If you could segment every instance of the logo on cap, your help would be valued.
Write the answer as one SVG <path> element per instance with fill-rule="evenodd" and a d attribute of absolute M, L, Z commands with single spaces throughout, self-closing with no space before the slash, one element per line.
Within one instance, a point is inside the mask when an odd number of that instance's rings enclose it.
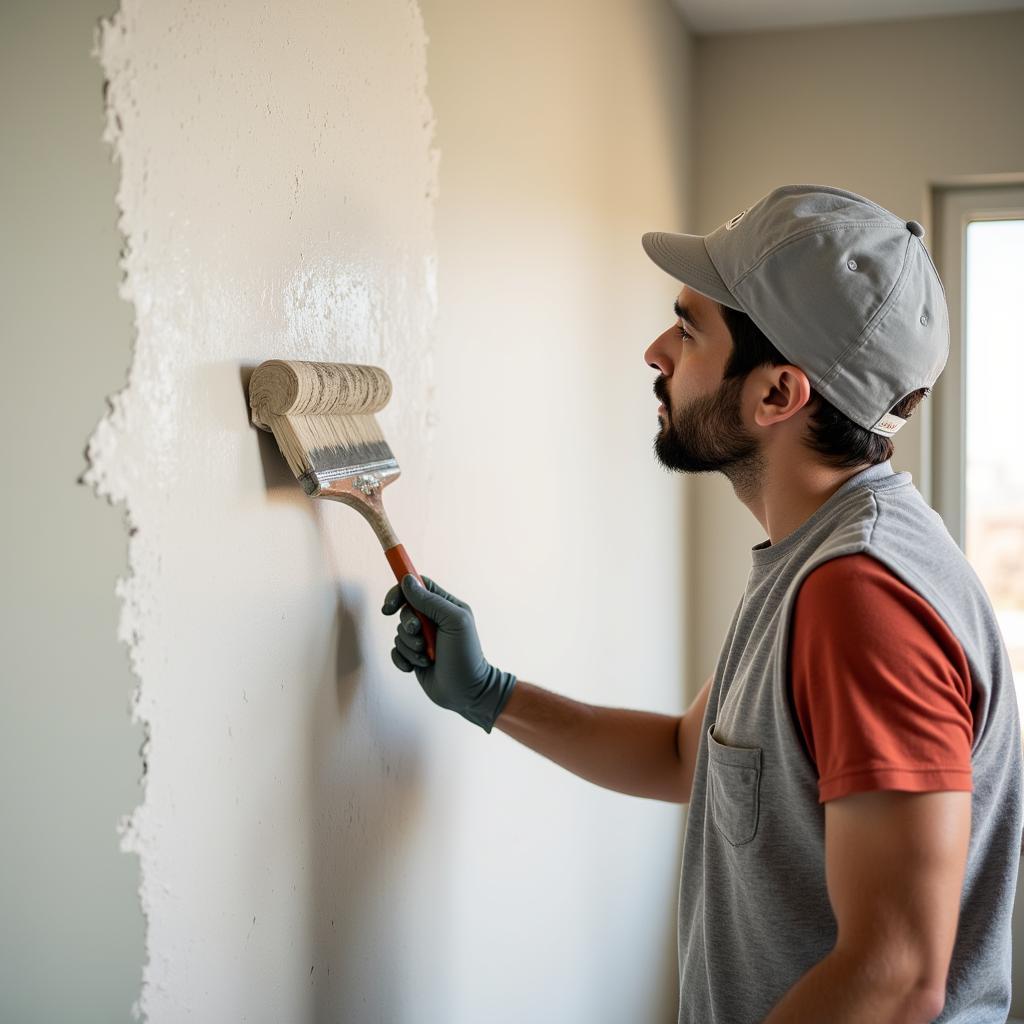
<path fill-rule="evenodd" d="M 728 221 L 725 226 L 726 230 L 732 230 L 750 208 L 748 207 Z"/>
<path fill-rule="evenodd" d="M 872 432 L 878 433 L 890 436 L 896 433 L 902 426 L 906 424 L 907 420 L 899 417 L 890 412 L 884 415 L 872 429 Z"/>

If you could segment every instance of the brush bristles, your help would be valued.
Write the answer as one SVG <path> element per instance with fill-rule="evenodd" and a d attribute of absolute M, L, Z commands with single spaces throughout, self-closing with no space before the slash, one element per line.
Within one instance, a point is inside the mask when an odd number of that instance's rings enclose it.
<path fill-rule="evenodd" d="M 290 468 L 298 479 L 309 472 L 337 471 L 383 461 L 394 461 L 394 457 L 373 415 L 366 414 L 357 416 L 265 416 Z"/>
<path fill-rule="evenodd" d="M 272 431 L 292 471 L 300 480 L 307 474 L 329 473 L 335 479 L 373 463 L 394 462 L 394 457 L 373 415 L 387 404 L 391 394 L 391 380 L 382 368 L 359 364 L 334 364 L 293 360 L 268 360 L 256 368 L 250 380 L 249 393 L 254 425 Z"/>

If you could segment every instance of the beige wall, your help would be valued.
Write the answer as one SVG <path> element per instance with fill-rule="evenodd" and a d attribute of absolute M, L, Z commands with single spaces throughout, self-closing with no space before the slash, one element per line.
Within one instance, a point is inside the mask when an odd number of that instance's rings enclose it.
<path fill-rule="evenodd" d="M 706 233 L 776 186 L 793 182 L 826 183 L 861 193 L 902 216 L 930 225 L 928 185 L 960 176 L 1024 171 L 1024 129 L 1019 106 L 1024 90 L 1024 12 L 702 37 L 696 44 L 695 87 L 697 116 L 692 140 L 695 157 L 694 218 L 688 230 Z M 703 599 L 693 605 L 690 679 L 703 679 L 711 670 L 750 567 L 749 547 L 765 539 L 764 532 L 721 476 L 692 479 L 690 548 L 694 553 L 691 591 Z M 893 467 L 911 472 L 919 488 L 927 482 L 921 442 L 930 409 L 927 401 L 897 436 Z"/>
<path fill-rule="evenodd" d="M 683 709 L 686 597 L 678 582 L 685 570 L 683 482 L 658 468 L 650 448 L 658 426 L 644 349 L 665 326 L 677 286 L 648 261 L 639 242 L 643 231 L 687 220 L 690 45 L 676 14 L 664 0 L 497 4 L 423 0 L 428 46 L 428 82 L 441 158 L 436 226 L 439 266 L 437 471 L 426 548 L 440 578 L 474 604 L 490 657 L 523 677 L 583 701 L 677 713 Z M 474 939 L 459 952 L 469 990 L 492 993 L 494 1020 L 577 1021 L 673 1021 L 676 1006 L 675 923 L 681 808 L 623 797 L 585 784 L 503 737 L 466 754 L 478 821 L 459 863 L 475 876 L 487 862 L 511 866 L 479 907 L 477 887 L 453 886 Z M 492 955 L 499 921 L 503 955 Z"/>

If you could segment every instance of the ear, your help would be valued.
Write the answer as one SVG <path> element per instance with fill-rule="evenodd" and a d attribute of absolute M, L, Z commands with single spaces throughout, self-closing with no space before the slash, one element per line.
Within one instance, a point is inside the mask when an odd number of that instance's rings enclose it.
<path fill-rule="evenodd" d="M 811 397 L 811 388 L 806 373 L 798 367 L 787 364 L 783 365 L 759 368 L 764 371 L 763 386 L 754 416 L 755 422 L 760 426 L 769 426 L 788 420 L 808 404 Z"/>

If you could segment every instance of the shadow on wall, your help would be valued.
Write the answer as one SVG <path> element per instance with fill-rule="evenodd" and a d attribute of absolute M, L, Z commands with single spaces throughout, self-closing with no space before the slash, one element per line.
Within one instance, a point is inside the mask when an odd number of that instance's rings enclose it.
<path fill-rule="evenodd" d="M 357 616 L 368 604 L 363 588 L 340 586 L 332 649 L 325 652 L 325 667 L 310 708 L 309 763 L 311 830 L 310 978 L 313 983 L 313 1020 L 356 1019 L 371 1006 L 380 1020 L 397 1021 L 409 1018 L 408 993 L 395 981 L 408 976 L 408 966 L 399 961 L 407 948 L 407 924 L 402 918 L 401 870 L 404 857 L 412 843 L 426 795 L 422 784 L 423 760 L 417 735 L 389 719 L 389 710 L 383 707 L 379 718 L 365 706 L 378 684 L 363 657 L 360 638 L 365 635 Z M 392 764 L 396 749 L 402 752 L 400 763 Z"/>
<path fill-rule="evenodd" d="M 379 599 L 371 600 L 364 586 L 345 580 L 344 565 L 332 565 L 329 574 L 337 583 L 336 612 L 325 644 L 322 622 L 306 649 L 319 648 L 323 658 L 313 655 L 305 665 L 303 685 L 294 689 L 307 695 L 308 728 L 301 744 L 308 754 L 305 823 L 308 828 L 308 945 L 309 1021 L 358 1020 L 370 1006 L 378 1019 L 399 1022 L 415 1012 L 397 979 L 408 977 L 411 965 L 401 961 L 408 948 L 408 923 L 403 917 L 404 858 L 415 841 L 419 812 L 425 803 L 423 737 L 408 715 L 387 706 L 376 658 L 366 656 L 365 645 L 370 634 L 362 617 L 379 606 Z M 272 434 L 255 428 L 265 486 L 270 498 L 296 498 L 322 530 L 313 500 L 304 497 Z M 242 391 L 248 412 L 248 384 L 255 365 L 239 366 Z M 324 536 L 321 548 L 329 559 L 331 546 Z M 422 961 L 426 952 L 420 948 L 414 954 Z"/>

